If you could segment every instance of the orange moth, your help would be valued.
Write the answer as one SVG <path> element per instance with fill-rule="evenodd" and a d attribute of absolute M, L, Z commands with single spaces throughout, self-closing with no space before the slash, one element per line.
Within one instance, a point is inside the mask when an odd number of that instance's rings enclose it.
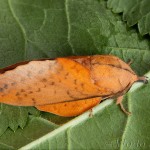
<path fill-rule="evenodd" d="M 53 113 L 62 116 L 66 116 L 66 117 L 79 115 L 80 114 L 100 103 L 100 101 L 113 97 L 118 97 L 117 102 L 125 113 L 129 113 L 123 108 L 122 102 L 122 98 L 123 94 L 127 92 L 133 83 L 137 81 L 141 81 L 145 82 L 147 81 L 145 77 L 138 77 L 135 73 L 130 67 L 130 66 L 117 57 L 110 55 L 96 55 L 92 56 L 78 56 L 62 58 L 58 58 L 51 60 L 37 60 L 26 62 L 19 63 L 5 68 L 0 70 L 0 102 L 3 103 L 18 106 L 34 106 L 38 109 L 44 111 Z"/>

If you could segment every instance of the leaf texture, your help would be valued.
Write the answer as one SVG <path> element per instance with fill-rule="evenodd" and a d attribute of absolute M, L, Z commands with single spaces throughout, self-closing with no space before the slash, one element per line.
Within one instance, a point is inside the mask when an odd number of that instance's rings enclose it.
<path fill-rule="evenodd" d="M 139 75 L 143 75 L 150 70 L 150 44 L 149 37 L 142 37 L 135 29 L 127 27 L 126 25 L 118 15 L 111 12 L 106 6 L 106 1 L 102 0 L 96 1 L 98 0 L 63 0 L 59 1 L 39 0 L 34 1 L 26 0 L 0 0 L 0 66 L 1 68 L 21 61 L 42 58 L 52 58 L 61 56 L 76 55 L 109 54 L 115 55 L 121 58 L 125 61 L 132 60 L 131 68 Z M 0 138 L 0 147 L 7 149 L 17 149 L 27 145 L 24 149 L 28 147 L 32 149 L 43 148 L 48 149 L 59 149 L 57 148 L 69 149 L 80 148 L 85 149 L 89 148 L 106 149 L 134 149 L 149 149 L 149 138 L 150 138 L 148 125 L 149 123 L 149 113 L 148 108 L 150 100 L 149 99 L 149 84 L 148 84 L 133 92 L 126 96 L 124 105 L 129 106 L 128 110 L 133 112 L 131 117 L 124 116 L 120 109 L 111 101 L 106 101 L 105 106 L 98 106 L 99 110 L 92 118 L 87 117 L 89 113 L 87 115 L 83 114 L 83 121 L 78 117 L 66 130 L 67 122 L 73 118 L 64 118 L 46 113 L 41 113 L 41 120 L 31 124 L 29 119 L 24 129 L 16 129 L 16 126 L 24 127 L 25 121 L 20 123 L 21 118 L 25 120 L 28 112 L 26 109 L 22 118 L 18 117 L 18 109 L 22 109 L 21 107 L 14 110 L 12 106 L 8 109 L 7 106 L 1 105 L 0 116 L 0 132 L 4 133 Z M 10 125 L 16 132 L 6 128 Z M 3 112 L 7 115 L 2 115 L 2 108 L 6 108 Z M 144 31 L 141 35 L 148 33 Z M 9 124 L 9 118 L 11 118 L 11 122 Z M 34 121 L 36 117 L 32 116 Z M 53 124 L 49 126 L 49 122 Z M 23 136 L 26 131 L 25 138 Z M 138 143 L 142 143 L 139 147 Z M 53 130 L 56 128 L 60 130 Z M 36 139 L 39 139 L 37 143 Z M 26 145 L 31 142 L 31 144 Z"/>
<path fill-rule="evenodd" d="M 135 25 L 136 23 L 138 26 L 138 28 L 141 35 L 150 34 L 150 27 L 149 29 L 150 23 L 150 5 L 149 0 L 131 0 L 133 1 L 127 0 L 108 0 L 107 4 L 108 8 L 111 8 L 114 13 L 123 13 L 123 20 L 126 21 L 127 21 L 127 23 L 130 27 Z"/>

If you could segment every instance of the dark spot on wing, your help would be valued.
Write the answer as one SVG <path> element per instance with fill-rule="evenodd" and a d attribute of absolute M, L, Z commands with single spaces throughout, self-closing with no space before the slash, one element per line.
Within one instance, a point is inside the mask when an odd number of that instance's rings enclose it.
<path fill-rule="evenodd" d="M 8 88 L 8 84 L 4 84 L 3 88 L 6 89 Z"/>
<path fill-rule="evenodd" d="M 84 88 L 84 83 L 81 83 L 81 87 Z"/>
<path fill-rule="evenodd" d="M 34 91 L 29 91 L 28 94 L 32 94 L 33 92 Z"/>
<path fill-rule="evenodd" d="M 76 90 L 79 88 L 75 87 L 75 91 Z"/>
<path fill-rule="evenodd" d="M 54 92 L 55 95 L 57 93 L 55 89 Z"/>
<path fill-rule="evenodd" d="M 33 105 L 36 105 L 36 102 L 34 98 L 32 98 Z"/>
<path fill-rule="evenodd" d="M 21 89 L 20 92 L 25 92 L 25 90 L 23 89 Z"/>
<path fill-rule="evenodd" d="M 17 91 L 16 96 L 19 96 L 21 94 L 18 92 Z"/>
<path fill-rule="evenodd" d="M 24 94 L 25 97 L 27 97 L 27 94 Z"/>
<path fill-rule="evenodd" d="M 67 95 L 70 95 L 70 93 L 68 89 L 67 91 Z"/>
<path fill-rule="evenodd" d="M 65 75 L 65 78 L 66 80 L 69 75 L 69 73 L 68 71 Z"/>
<path fill-rule="evenodd" d="M 69 76 L 69 72 L 67 72 L 65 76 Z"/>
<path fill-rule="evenodd" d="M 75 86 L 77 83 L 77 79 L 75 79 L 74 82 Z"/>
<path fill-rule="evenodd" d="M 3 92 L 5 90 L 2 88 L 0 88 L 0 92 Z"/>
<path fill-rule="evenodd" d="M 16 85 L 16 82 L 12 82 L 11 84 L 12 86 Z"/>
<path fill-rule="evenodd" d="M 41 90 L 39 87 L 36 92 L 40 92 Z"/>
<path fill-rule="evenodd" d="M 49 83 L 51 84 L 49 85 L 55 85 L 55 82 L 53 81 Z"/>

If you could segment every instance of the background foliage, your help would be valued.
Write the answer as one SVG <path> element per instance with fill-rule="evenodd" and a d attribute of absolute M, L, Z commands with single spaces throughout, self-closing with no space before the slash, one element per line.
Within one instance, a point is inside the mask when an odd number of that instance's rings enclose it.
<path fill-rule="evenodd" d="M 149 33 L 149 11 L 150 7 L 147 2 L 149 0 L 139 0 L 135 3 L 130 1 L 112 0 L 51 0 L 1 0 L 0 3 L 0 68 L 5 67 L 14 63 L 25 60 L 29 60 L 41 58 L 52 58 L 61 56 L 78 55 L 109 54 L 116 55 L 125 61 L 132 60 L 133 62 L 131 66 L 138 75 L 142 75 L 150 71 L 150 40 L 149 35 L 143 36 L 142 35 Z M 150 82 L 146 85 L 138 87 L 136 83 L 135 89 L 125 95 L 124 104 L 132 112 L 132 116 L 126 116 L 112 100 L 107 100 L 94 109 L 94 116 L 91 118 L 88 117 L 88 112 L 74 119 L 61 117 L 48 113 L 40 112 L 33 107 L 17 107 L 1 104 L 0 107 L 0 149 L 17 149 L 22 147 L 22 149 L 49 149 L 100 149 L 149 149 L 150 134 L 149 123 L 150 87 Z M 136 26 L 129 28 L 134 25 L 138 22 L 139 33 Z M 123 12 L 123 20 L 121 15 L 113 13 L 118 13 Z M 128 1 L 128 5 L 123 4 Z M 141 9 L 146 11 L 141 13 Z M 150 72 L 146 75 L 150 77 Z M 109 9 L 112 8 L 113 12 Z M 128 21 L 127 23 L 122 20 Z"/>
<path fill-rule="evenodd" d="M 110 8 L 112 8 L 112 11 L 116 13 L 123 13 L 123 20 L 126 21 L 129 26 L 134 26 L 132 25 L 138 24 L 138 28 L 141 35 L 150 34 L 150 27 L 149 29 L 150 23 L 150 5 L 149 0 L 131 0 L 133 1 L 127 0 L 108 0 L 107 6 Z"/>

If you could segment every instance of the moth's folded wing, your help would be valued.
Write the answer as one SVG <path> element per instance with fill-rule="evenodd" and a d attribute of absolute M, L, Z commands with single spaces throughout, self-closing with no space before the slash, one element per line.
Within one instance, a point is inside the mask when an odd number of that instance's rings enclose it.
<path fill-rule="evenodd" d="M 94 98 L 81 100 L 69 102 L 65 102 L 56 104 L 52 104 L 39 106 L 36 106 L 36 108 L 42 111 L 49 112 L 60 116 L 69 117 L 75 116 L 79 115 L 88 110 L 92 108 L 96 105 L 100 103 L 101 99 L 102 98 L 96 97 L 98 98 Z"/>

